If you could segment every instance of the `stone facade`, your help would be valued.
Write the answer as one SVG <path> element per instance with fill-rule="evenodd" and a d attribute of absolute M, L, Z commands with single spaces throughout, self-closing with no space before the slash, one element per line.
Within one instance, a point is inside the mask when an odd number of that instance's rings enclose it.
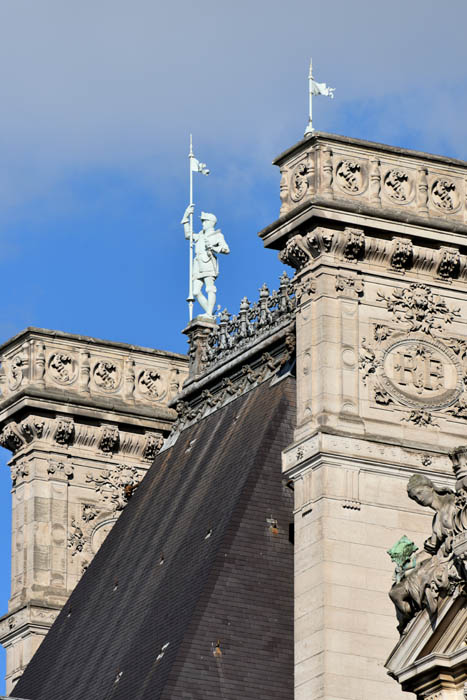
<path fill-rule="evenodd" d="M 406 485 L 411 473 L 423 473 L 442 486 L 453 482 L 449 452 L 464 442 L 467 423 L 467 258 L 466 163 L 318 132 L 289 149 L 274 162 L 281 168 L 281 217 L 260 233 L 266 247 L 278 249 L 281 260 L 295 269 L 298 415 L 294 442 L 283 454 L 284 475 L 295 487 L 295 698 L 367 700 L 375 698 L 394 699 L 402 697 L 401 689 L 386 675 L 383 663 L 398 637 L 394 609 L 388 597 L 393 566 L 386 552 L 404 532 L 420 546 L 429 527 L 430 516 L 406 497 Z"/>
<path fill-rule="evenodd" d="M 0 640 L 7 652 L 7 692 L 11 690 L 151 463 L 171 429 L 176 414 L 167 404 L 180 389 L 187 375 L 187 358 L 181 355 L 30 327 L 0 347 L 0 444 L 13 453 L 10 463 L 12 482 L 12 542 L 11 595 L 7 613 L 0 621 Z"/>

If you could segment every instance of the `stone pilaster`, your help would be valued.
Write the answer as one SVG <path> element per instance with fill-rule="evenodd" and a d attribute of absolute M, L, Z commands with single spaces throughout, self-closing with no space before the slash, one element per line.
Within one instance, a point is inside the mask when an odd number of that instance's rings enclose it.
<path fill-rule="evenodd" d="M 167 404 L 180 389 L 187 375 L 187 360 L 184 356 L 39 329 L 28 329 L 1 347 L 0 444 L 13 452 L 9 463 L 12 479 L 12 550 L 11 595 L 7 613 L 0 621 L 0 640 L 7 652 L 7 691 L 11 690 L 150 465 L 171 429 L 176 414 Z"/>

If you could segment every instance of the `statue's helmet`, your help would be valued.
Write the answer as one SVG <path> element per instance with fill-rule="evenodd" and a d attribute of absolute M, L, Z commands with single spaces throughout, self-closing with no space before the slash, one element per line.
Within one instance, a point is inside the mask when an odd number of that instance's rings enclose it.
<path fill-rule="evenodd" d="M 214 226 L 217 222 L 217 218 L 214 214 L 203 212 L 201 212 L 200 218 L 202 221 L 207 220 L 205 221 L 210 221 Z"/>

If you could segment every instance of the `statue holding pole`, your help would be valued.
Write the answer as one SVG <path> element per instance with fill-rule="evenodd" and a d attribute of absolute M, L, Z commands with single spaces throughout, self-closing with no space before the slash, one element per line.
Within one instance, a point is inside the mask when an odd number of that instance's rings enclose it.
<path fill-rule="evenodd" d="M 192 148 L 192 141 L 190 135 L 190 203 L 186 209 L 181 223 L 184 227 L 185 238 L 190 241 L 189 289 L 188 301 L 190 312 L 190 322 L 193 316 L 193 303 L 196 298 L 208 317 L 212 319 L 216 300 L 216 290 L 215 281 L 218 275 L 219 269 L 217 254 L 228 254 L 230 250 L 221 231 L 215 228 L 218 219 L 214 214 L 201 212 L 202 230 L 198 233 L 193 233 L 193 216 L 194 212 L 193 193 L 193 183 L 192 176 L 193 172 L 200 172 L 206 175 L 210 173 L 204 163 L 200 163 L 194 156 Z M 204 284 L 206 295 L 201 292 Z"/>

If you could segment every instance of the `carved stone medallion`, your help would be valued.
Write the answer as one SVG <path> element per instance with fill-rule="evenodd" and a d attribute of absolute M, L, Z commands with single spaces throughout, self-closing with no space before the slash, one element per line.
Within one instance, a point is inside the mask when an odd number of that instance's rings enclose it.
<path fill-rule="evenodd" d="M 413 182 L 408 173 L 402 170 L 396 169 L 392 169 L 385 174 L 384 181 L 384 192 L 389 198 L 398 204 L 404 205 L 409 203 L 413 199 L 414 191 Z"/>
<path fill-rule="evenodd" d="M 121 372 L 119 367 L 115 363 L 108 361 L 100 361 L 95 366 L 93 370 L 93 376 L 95 384 L 101 389 L 105 391 L 113 391 L 117 389 L 121 380 Z"/>
<path fill-rule="evenodd" d="M 166 387 L 161 375 L 158 371 L 154 370 L 146 369 L 139 375 L 138 384 L 140 393 L 155 400 L 161 400 L 166 393 Z"/>
<path fill-rule="evenodd" d="M 455 212 L 459 208 L 460 200 L 455 183 L 450 180 L 444 179 L 437 179 L 433 184 L 431 190 L 431 199 L 434 205 L 445 213 Z"/>
<path fill-rule="evenodd" d="M 339 163 L 336 170 L 336 182 L 341 189 L 348 194 L 357 195 L 364 191 L 365 187 L 363 166 L 359 162 L 348 160 L 344 160 Z"/>
<path fill-rule="evenodd" d="M 303 161 L 296 165 L 292 171 L 290 182 L 290 196 L 293 201 L 296 202 L 300 201 L 305 195 L 309 186 L 308 177 L 309 169 L 306 163 Z"/>
<path fill-rule="evenodd" d="M 457 357 L 450 349 L 437 339 L 412 338 L 410 339 L 400 339 L 390 344 L 385 350 L 382 358 L 380 380 L 388 394 L 400 403 L 413 409 L 433 409 L 437 410 L 448 407 L 457 400 L 463 389 L 463 374 L 461 365 Z"/>
<path fill-rule="evenodd" d="M 76 379 L 77 373 L 77 363 L 71 355 L 64 353 L 54 353 L 49 357 L 48 368 L 48 373 L 52 380 L 63 385 L 72 383 Z"/>
<path fill-rule="evenodd" d="M 21 354 L 17 354 L 10 362 L 8 377 L 9 388 L 13 391 L 19 388 L 23 380 L 24 374 L 24 369 L 26 365 L 25 360 Z"/>

